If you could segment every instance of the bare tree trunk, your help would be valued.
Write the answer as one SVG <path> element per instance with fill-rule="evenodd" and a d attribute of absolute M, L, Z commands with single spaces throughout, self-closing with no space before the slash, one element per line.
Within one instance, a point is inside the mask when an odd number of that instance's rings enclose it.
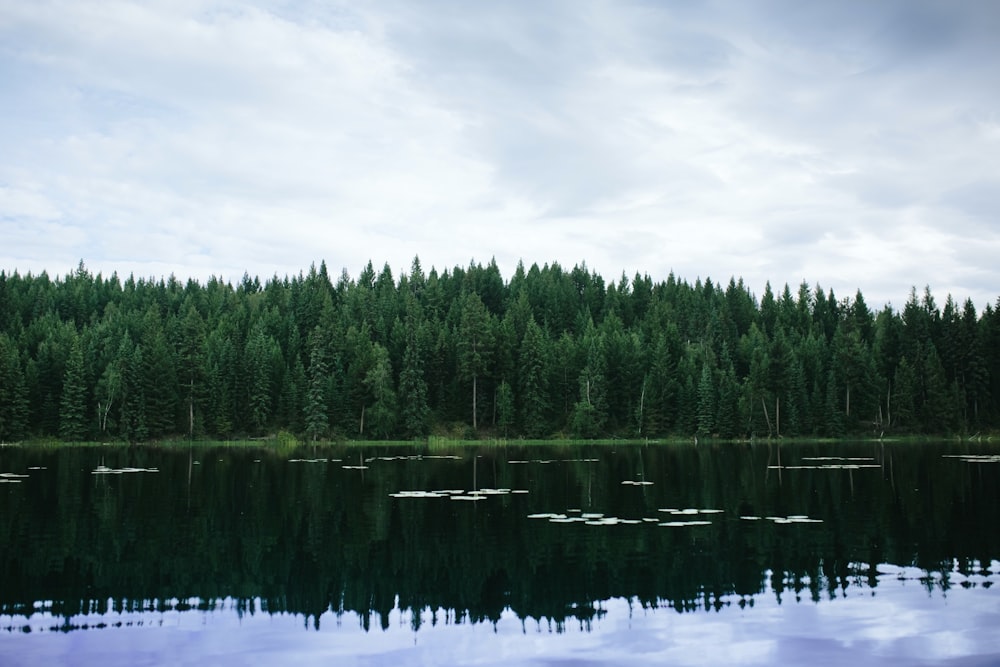
<path fill-rule="evenodd" d="M 887 383 L 887 393 L 886 416 L 886 424 L 891 426 L 891 379 Z"/>
<path fill-rule="evenodd" d="M 846 386 L 846 414 L 849 418 L 850 414 L 850 386 L 849 382 Z"/>
<path fill-rule="evenodd" d="M 780 397 L 776 396 L 776 407 L 775 405 L 776 417 L 775 421 L 776 427 L 776 435 L 780 438 Z"/>
<path fill-rule="evenodd" d="M 645 398 L 646 382 L 644 377 L 640 398 L 638 428 L 638 434 L 642 435 L 641 434 L 643 422 L 644 396 Z"/>
<path fill-rule="evenodd" d="M 473 377 L 473 406 L 472 404 L 473 412 L 473 429 L 477 431 L 477 377 L 475 374 Z"/>
<path fill-rule="evenodd" d="M 365 406 L 363 404 L 360 418 L 360 422 L 359 435 L 363 435 L 364 425 L 365 410 Z"/>
<path fill-rule="evenodd" d="M 193 377 L 189 384 L 189 438 L 193 440 Z"/>
<path fill-rule="evenodd" d="M 768 437 L 770 438 L 772 434 L 772 427 L 764 399 L 761 396 L 761 402 L 764 412 L 768 427 L 769 431 Z"/>

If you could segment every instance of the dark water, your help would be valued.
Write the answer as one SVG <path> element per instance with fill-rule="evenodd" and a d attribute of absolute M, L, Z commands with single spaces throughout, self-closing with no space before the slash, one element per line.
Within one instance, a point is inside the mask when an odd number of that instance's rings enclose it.
<path fill-rule="evenodd" d="M 158 449 L 150 448 L 0 449 L 0 641 L 0 665 L 277 664 L 545 664 L 937 664 L 1000 665 L 1000 447 L 973 443 L 827 445 L 622 446 L 452 449 L 308 448 L 282 452 L 230 448 Z"/>

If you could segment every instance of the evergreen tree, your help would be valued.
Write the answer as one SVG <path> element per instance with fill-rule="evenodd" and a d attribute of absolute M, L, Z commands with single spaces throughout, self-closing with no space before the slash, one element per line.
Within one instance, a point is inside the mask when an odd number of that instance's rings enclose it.
<path fill-rule="evenodd" d="M 548 427 L 546 417 L 549 406 L 549 400 L 546 370 L 548 363 L 547 347 L 545 334 L 532 317 L 528 322 L 520 348 L 520 354 L 518 394 L 520 399 L 522 432 L 529 437 L 541 437 L 546 434 Z"/>
<path fill-rule="evenodd" d="M 371 404 L 366 420 L 370 427 L 371 431 L 377 438 L 386 439 L 393 431 L 396 412 L 396 396 L 393 386 L 393 377 L 388 352 L 380 343 L 374 343 L 372 353 L 372 365 L 365 377 L 364 383 L 370 393 L 371 399 Z"/>
<path fill-rule="evenodd" d="M 83 356 L 79 337 L 74 336 L 64 372 L 60 411 L 59 437 L 65 441 L 80 441 L 85 439 L 86 433 L 86 416 L 85 395 L 86 391 Z"/>
<path fill-rule="evenodd" d="M 498 389 L 497 406 L 498 417 L 497 424 L 504 438 L 508 437 L 510 430 L 515 425 L 515 411 L 513 390 L 508 382 L 502 381 Z"/>
<path fill-rule="evenodd" d="M 203 355 L 205 340 L 205 321 L 193 304 L 189 302 L 184 319 L 181 321 L 178 345 L 178 381 L 181 386 L 185 404 L 189 437 L 193 437 L 195 429 L 196 412 L 199 416 L 203 413 L 205 360 Z"/>
<path fill-rule="evenodd" d="M 702 368 L 697 390 L 698 396 L 698 405 L 697 432 L 700 437 L 709 437 L 714 432 L 717 406 L 714 383 L 711 369 L 706 362 Z"/>
<path fill-rule="evenodd" d="M 321 348 L 317 342 L 311 346 L 310 359 L 308 371 L 308 387 L 305 411 L 306 436 L 313 442 L 326 435 L 329 427 L 326 390 L 329 382 L 328 371 Z"/>
<path fill-rule="evenodd" d="M 718 405 L 715 420 L 717 432 L 721 438 L 728 439 L 735 438 L 739 433 L 738 405 L 740 390 L 739 385 L 731 365 L 723 371 L 720 379 L 718 397 Z"/>
<path fill-rule="evenodd" d="M 412 325 L 408 329 L 408 338 L 403 359 L 403 366 L 399 379 L 399 403 L 401 407 L 402 433 L 411 438 L 427 435 L 429 414 L 428 389 L 424 374 L 421 347 L 416 326 Z"/>
<path fill-rule="evenodd" d="M 15 441 L 24 436 L 27 429 L 28 408 L 25 381 L 16 344 L 4 333 L 0 331 L 0 442 Z"/>
<path fill-rule="evenodd" d="M 489 314 L 478 294 L 469 292 L 463 300 L 458 338 L 459 356 L 459 372 L 465 381 L 471 382 L 472 392 L 472 426 L 474 430 L 478 428 L 478 383 L 489 367 L 489 350 L 492 344 L 490 333 L 490 325 Z"/>
<path fill-rule="evenodd" d="M 119 427 L 121 436 L 129 442 L 142 442 L 148 438 L 145 391 L 146 384 L 142 372 L 145 366 L 142 346 L 133 344 L 130 338 L 126 335 L 121 344 L 118 354 L 119 373 L 122 397 L 120 405 Z"/>
<path fill-rule="evenodd" d="M 250 425 L 258 433 L 263 431 L 270 418 L 273 406 L 272 390 L 274 385 L 275 358 L 280 356 L 276 343 L 264 330 L 262 326 L 257 325 L 248 338 L 244 355 L 246 386 Z"/>

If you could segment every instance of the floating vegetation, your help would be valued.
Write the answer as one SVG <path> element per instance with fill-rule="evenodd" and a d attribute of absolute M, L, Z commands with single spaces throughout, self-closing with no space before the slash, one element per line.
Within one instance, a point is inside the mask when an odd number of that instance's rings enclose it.
<path fill-rule="evenodd" d="M 776 516 L 769 516 L 765 518 L 776 524 L 814 523 L 822 523 L 822 519 L 814 519 L 804 515 L 790 515 L 786 517 Z"/>
<path fill-rule="evenodd" d="M 8 473 L 0 473 L 0 479 L 21 479 L 28 478 L 28 475 L 24 474 Z"/>
<path fill-rule="evenodd" d="M 513 494 L 528 494 L 530 490 L 524 489 L 515 489 L 510 492 Z"/>
<path fill-rule="evenodd" d="M 388 494 L 390 497 L 399 498 L 439 498 L 448 497 L 447 492 L 413 491 L 400 491 L 400 492 Z"/>
<path fill-rule="evenodd" d="M 291 463 L 325 463 L 333 461 L 334 462 L 339 462 L 342 460 L 340 459 L 316 458 L 314 459 L 289 459 L 288 462 Z M 261 460 L 258 459 L 254 462 L 258 462 Z"/>
<path fill-rule="evenodd" d="M 0 484 L 8 483 L 11 484 L 16 483 L 20 483 L 23 481 L 20 479 L 18 479 L 6 477 L 0 477 Z"/>
<path fill-rule="evenodd" d="M 738 517 L 742 520 L 744 520 L 757 521 L 762 519 L 762 517 L 758 516 L 754 516 L 746 515 Z"/>
<path fill-rule="evenodd" d="M 874 461 L 874 457 L 847 457 L 825 456 L 821 456 L 819 457 L 802 457 L 802 461 Z"/>
<path fill-rule="evenodd" d="M 677 527 L 700 526 L 711 525 L 711 521 L 697 520 L 690 521 L 674 521 L 659 523 L 658 525 L 662 527 Z"/>
<path fill-rule="evenodd" d="M 651 481 L 640 481 L 626 480 L 621 482 L 622 485 L 645 486 L 652 485 L 655 483 Z"/>
<path fill-rule="evenodd" d="M 964 454 L 960 455 L 942 455 L 946 458 L 954 458 L 967 463 L 1000 463 L 1000 455 L 981 455 Z"/>
<path fill-rule="evenodd" d="M 597 458 L 578 458 L 574 459 L 544 459 L 522 460 L 508 460 L 507 464 L 525 464 L 532 463 L 541 464 L 564 463 L 595 463 L 601 460 Z"/>
<path fill-rule="evenodd" d="M 583 513 L 578 509 L 570 509 L 563 513 L 537 513 L 526 515 L 530 519 L 545 519 L 551 523 L 564 524 L 577 523 L 589 526 L 631 525 L 654 524 L 661 526 L 676 527 L 710 525 L 711 521 L 698 518 L 694 518 L 690 520 L 661 522 L 659 518 L 649 517 L 626 519 L 594 512 Z M 717 513 L 723 510 L 673 510 L 679 514 L 683 513 L 689 515 L 703 513 Z"/>
<path fill-rule="evenodd" d="M 30 466 L 29 465 L 28 470 L 47 470 L 47 467 L 43 466 Z"/>
<path fill-rule="evenodd" d="M 867 469 L 878 469 L 882 467 L 877 464 L 867 464 L 846 463 L 842 464 L 805 465 L 792 465 L 782 466 L 776 465 L 768 466 L 768 469 L 789 470 L 844 470 Z"/>
<path fill-rule="evenodd" d="M 145 468 L 127 467 L 115 469 L 102 465 L 100 465 L 92 471 L 92 474 L 117 474 L 140 473 L 148 472 L 149 473 L 157 473 L 160 471 L 156 468 Z"/>
<path fill-rule="evenodd" d="M 453 495 L 449 496 L 451 500 L 468 501 L 476 501 L 485 500 L 487 496 L 478 494 L 471 494 L 469 495 Z"/>
<path fill-rule="evenodd" d="M 369 466 L 363 465 L 344 465 L 341 469 L 348 470 L 367 470 Z"/>

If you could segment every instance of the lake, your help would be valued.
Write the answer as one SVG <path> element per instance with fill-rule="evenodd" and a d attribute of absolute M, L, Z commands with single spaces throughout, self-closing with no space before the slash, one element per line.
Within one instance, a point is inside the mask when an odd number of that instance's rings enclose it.
<path fill-rule="evenodd" d="M 335 446 L 284 450 L 197 446 L 190 448 L 122 447 L 0 448 L 0 665 L 72 664 L 77 665 L 241 664 L 336 665 L 472 664 L 483 665 L 753 665 L 813 663 L 819 665 L 1000 665 L 1000 444 L 956 443 L 755 444 L 426 447 Z"/>

